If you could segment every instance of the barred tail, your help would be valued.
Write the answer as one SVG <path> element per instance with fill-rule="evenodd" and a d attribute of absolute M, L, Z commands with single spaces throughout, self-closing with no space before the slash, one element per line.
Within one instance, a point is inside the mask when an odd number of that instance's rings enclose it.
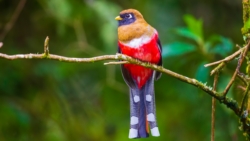
<path fill-rule="evenodd" d="M 130 125 L 129 138 L 145 138 L 149 136 L 148 125 L 147 126 L 146 114 L 145 99 L 143 94 L 141 90 L 137 89 L 130 89 L 130 116 L 131 114 Z"/>
<path fill-rule="evenodd" d="M 130 121 L 130 125 L 129 138 L 145 138 L 149 136 L 149 127 L 148 127 L 150 124 L 150 128 L 152 136 L 160 136 L 156 120 L 155 102 L 154 87 L 154 80 L 155 72 L 154 74 L 148 81 L 141 89 L 137 88 L 130 88 L 130 117 L 131 117 Z"/>
<path fill-rule="evenodd" d="M 139 113 L 139 125 L 138 132 L 139 130 L 139 135 L 141 138 L 145 138 L 149 136 L 148 123 L 146 119 L 146 114 L 145 99 L 143 93 L 141 93 L 140 96 L 140 102 L 141 100 L 140 104 L 139 108 L 140 106 Z"/>

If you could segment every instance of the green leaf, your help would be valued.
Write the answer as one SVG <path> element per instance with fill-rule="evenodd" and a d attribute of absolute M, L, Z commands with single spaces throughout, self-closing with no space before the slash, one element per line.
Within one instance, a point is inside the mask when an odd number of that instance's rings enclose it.
<path fill-rule="evenodd" d="M 198 20 L 196 19 L 191 15 L 185 15 L 184 18 L 185 24 L 186 22 L 187 27 L 183 28 L 184 27 L 180 28 L 177 28 L 176 31 L 178 35 L 194 40 L 196 43 L 200 45 L 203 44 L 204 40 L 203 39 L 203 35 L 202 24 L 203 24 L 202 20 Z"/>
<path fill-rule="evenodd" d="M 189 28 L 181 27 L 183 28 L 178 28 L 176 29 L 176 33 L 181 36 L 188 38 L 197 42 L 199 42 L 201 40 L 200 37 L 195 34 L 188 29 Z"/>
<path fill-rule="evenodd" d="M 207 82 L 209 75 L 209 69 L 205 67 L 204 68 L 204 64 L 206 64 L 206 62 L 202 62 L 204 63 L 201 63 L 197 69 L 196 74 L 196 79 L 199 81 L 204 83 Z"/>
<path fill-rule="evenodd" d="M 163 46 L 163 54 L 162 52 L 163 57 L 165 57 L 176 56 L 181 55 L 195 51 L 195 49 L 196 49 L 194 45 L 188 43 L 180 42 L 176 42 L 166 45 Z"/>
<path fill-rule="evenodd" d="M 187 15 L 184 16 L 184 20 L 187 25 L 188 29 L 194 34 L 199 37 L 200 40 L 203 41 L 203 32 L 202 27 L 203 23 L 202 20 L 195 19 L 192 15 L 187 14 Z"/>
<path fill-rule="evenodd" d="M 222 36 L 216 35 L 212 35 L 212 37 L 211 35 L 205 44 L 205 48 L 208 53 L 210 50 L 212 50 L 212 49 L 216 43 L 220 41 L 220 37 Z"/>
<path fill-rule="evenodd" d="M 213 53 L 218 54 L 224 56 L 228 55 L 233 49 L 233 44 L 231 40 L 222 36 L 216 35 L 215 35 L 210 38 L 208 43 L 207 44 L 211 45 L 208 47 L 207 48 L 210 53 Z"/>

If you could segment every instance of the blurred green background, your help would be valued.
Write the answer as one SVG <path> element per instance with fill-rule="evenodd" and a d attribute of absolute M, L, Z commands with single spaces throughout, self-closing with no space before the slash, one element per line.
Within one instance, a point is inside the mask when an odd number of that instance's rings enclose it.
<path fill-rule="evenodd" d="M 46 36 L 50 36 L 50 53 L 71 57 L 89 57 L 107 54 L 115 54 L 117 50 L 117 23 L 114 19 L 122 9 L 133 8 L 138 9 L 149 23 L 158 30 L 163 47 L 163 57 L 164 67 L 189 77 L 195 78 L 211 86 L 213 79 L 208 75 L 212 68 L 204 68 L 203 64 L 224 58 L 235 50 L 235 44 L 243 44 L 242 36 L 240 30 L 242 26 L 242 8 L 241 1 L 223 0 L 126 0 L 36 0 L 32 1 L 0 0 L 0 40 L 4 45 L 0 49 L 0 53 L 12 54 L 43 53 L 43 44 Z M 128 89 L 122 78 L 119 66 L 104 66 L 103 62 L 91 63 L 70 63 L 48 60 L 17 60 L 13 61 L 0 59 L 0 141 L 109 141 L 127 141 L 129 128 L 129 100 Z M 156 97 L 157 117 L 161 136 L 157 138 L 153 137 L 137 140 L 172 141 L 206 141 L 210 140 L 211 97 L 202 91 L 167 75 L 163 75 L 155 84 Z M 226 107 L 217 103 L 216 114 L 215 137 L 216 141 L 239 141 L 244 140 L 242 133 L 238 128 L 238 118 Z M 235 67 L 236 61 L 232 61 L 220 76 L 218 89 L 222 91 L 232 74 Z M 16 13 L 17 19 L 9 31 L 8 24 L 20 3 L 24 5 L 19 7 L 20 12 Z M 229 93 L 230 97 L 237 98 L 235 94 L 241 91 L 235 87 Z"/>

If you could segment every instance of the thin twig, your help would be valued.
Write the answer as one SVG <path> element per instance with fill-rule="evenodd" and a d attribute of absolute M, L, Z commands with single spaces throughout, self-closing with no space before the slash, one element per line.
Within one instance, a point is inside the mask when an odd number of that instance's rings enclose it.
<path fill-rule="evenodd" d="M 241 73 L 237 73 L 237 76 L 247 87 L 248 81 L 245 74 Z"/>
<path fill-rule="evenodd" d="M 106 65 L 113 65 L 124 64 L 128 64 L 130 62 L 126 61 L 119 61 L 117 62 L 108 62 L 103 64 Z"/>
<path fill-rule="evenodd" d="M 241 48 L 234 53 L 227 57 L 221 60 L 207 64 L 203 65 L 206 67 L 209 67 L 210 66 L 219 64 L 223 62 L 225 62 L 225 63 L 232 60 L 233 59 L 238 55 L 242 52 L 241 51 L 245 49 L 246 47 L 246 46 L 242 48 Z"/>
<path fill-rule="evenodd" d="M 223 90 L 223 95 L 226 95 L 227 94 L 235 79 L 238 73 L 238 67 L 236 67 L 236 69 L 234 73 L 226 87 L 224 91 Z M 243 52 L 240 57 L 241 58 L 242 58 L 243 54 Z M 238 60 L 240 61 L 241 59 Z M 238 63 L 239 66 L 239 61 Z"/>
<path fill-rule="evenodd" d="M 49 37 L 47 36 L 44 43 L 44 53 L 47 57 L 49 54 Z"/>
<path fill-rule="evenodd" d="M 219 72 L 225 65 L 225 62 L 221 62 L 217 67 L 212 70 L 210 74 L 211 76 L 215 73 Z"/>
<path fill-rule="evenodd" d="M 241 113 L 242 115 L 243 113 L 245 108 L 247 108 L 248 100 L 248 95 L 250 87 L 250 85 L 248 84 L 244 92 L 243 97 L 241 104 L 241 111 L 240 109 Z"/>
<path fill-rule="evenodd" d="M 238 62 L 236 69 L 230 81 L 223 92 L 223 95 L 226 96 L 235 79 L 243 62 L 248 51 L 250 44 L 250 42 L 248 42 L 245 49 L 241 54 L 239 59 Z"/>
<path fill-rule="evenodd" d="M 0 41 L 2 41 L 5 37 L 7 34 L 11 29 L 16 21 L 24 6 L 26 2 L 26 0 L 20 0 L 17 7 L 14 12 L 11 18 L 7 24 L 6 24 L 2 33 L 0 36 Z"/>
<path fill-rule="evenodd" d="M 211 141 L 214 141 L 214 137 L 215 127 L 215 115 L 216 105 L 216 101 L 214 100 L 216 100 L 213 96 L 212 99 L 212 104 L 211 119 Z M 213 90 L 216 91 L 217 87 L 218 80 L 218 76 L 219 74 L 218 73 L 220 72 L 216 72 L 214 76 Z"/>

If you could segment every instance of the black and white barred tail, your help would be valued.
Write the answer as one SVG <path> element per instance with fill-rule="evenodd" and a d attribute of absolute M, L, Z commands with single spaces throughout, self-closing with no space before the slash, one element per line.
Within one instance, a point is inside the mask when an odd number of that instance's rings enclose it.
<path fill-rule="evenodd" d="M 149 132 L 148 125 L 150 126 L 151 135 L 154 136 L 160 136 L 157 124 L 156 117 L 155 102 L 154 83 L 155 71 L 149 80 L 148 80 L 144 86 L 140 89 L 136 87 L 132 88 L 130 88 L 130 123 L 129 138 L 145 138 L 149 136 Z"/>

